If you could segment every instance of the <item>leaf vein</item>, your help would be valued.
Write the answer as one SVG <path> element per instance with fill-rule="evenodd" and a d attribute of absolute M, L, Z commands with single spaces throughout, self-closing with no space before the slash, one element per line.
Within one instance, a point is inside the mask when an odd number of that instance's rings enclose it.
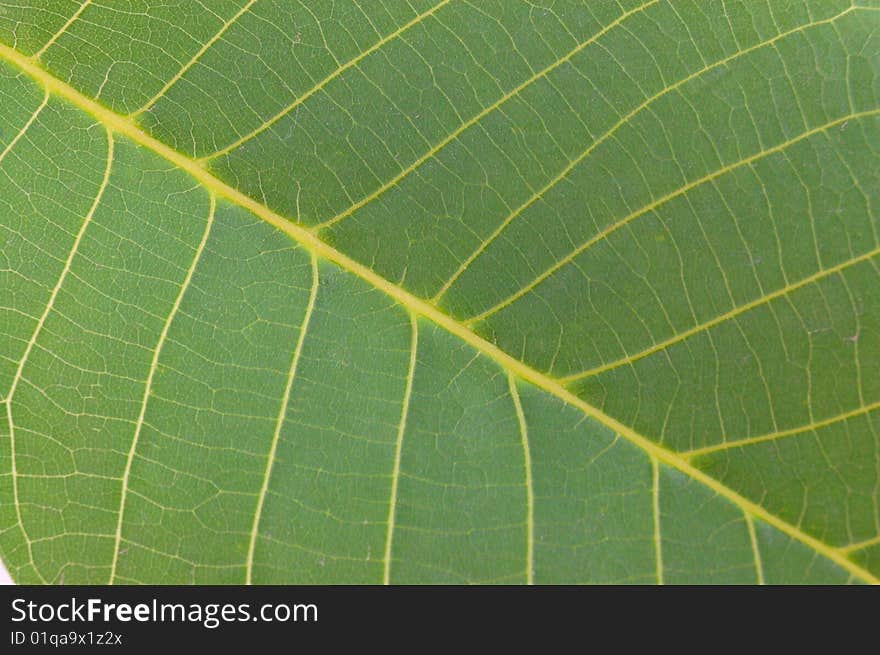
<path fill-rule="evenodd" d="M 79 17 L 90 4 L 91 4 L 92 0 L 84 0 L 80 6 L 53 36 L 33 55 L 34 59 L 39 59 L 51 45 L 55 43 L 58 38 L 67 31 L 67 30 Z"/>
<path fill-rule="evenodd" d="M 608 226 L 582 244 L 511 295 L 488 309 L 466 320 L 465 324 L 469 326 L 482 321 L 512 304 L 545 281 L 557 271 L 573 261 L 581 254 L 597 243 L 605 239 L 622 227 L 642 216 L 653 211 L 680 196 L 703 184 L 708 183 L 726 174 L 764 158 L 783 151 L 790 146 L 851 120 L 870 117 L 880 114 L 880 108 L 845 115 L 824 124 L 811 129 L 772 147 L 755 153 L 734 163 L 722 167 L 667 194 Z"/>
<path fill-rule="evenodd" d="M 652 457 L 704 485 L 749 513 L 809 547 L 861 580 L 880 584 L 876 576 L 850 560 L 839 550 L 806 533 L 731 489 L 692 465 L 679 455 L 658 445 L 629 427 L 573 394 L 556 380 L 532 368 L 476 334 L 466 325 L 442 312 L 433 305 L 385 279 L 371 269 L 333 248 L 310 231 L 294 223 L 215 177 L 195 161 L 145 133 L 132 123 L 44 71 L 31 60 L 6 45 L 0 44 L 0 58 L 22 70 L 50 91 L 60 96 L 96 118 L 109 129 L 120 133 L 149 149 L 190 174 L 208 190 L 251 212 L 283 232 L 314 254 L 359 277 L 412 312 L 433 322 L 485 355 L 506 371 L 532 384 L 608 427 Z"/>
<path fill-rule="evenodd" d="M 532 463 L 527 424 L 514 376 L 509 372 L 508 377 L 509 389 L 516 413 L 520 434 L 524 461 L 526 500 L 526 576 L 527 584 L 534 585 L 535 562 L 534 557 L 534 487 L 532 477 Z"/>
<path fill-rule="evenodd" d="M 198 62 L 208 49 L 210 49 L 239 18 L 248 12 L 256 0 L 249 0 L 239 11 L 228 20 L 224 22 L 221 28 L 207 41 L 202 46 L 185 65 L 172 76 L 153 97 L 148 100 L 140 107 L 128 115 L 129 119 L 134 119 L 152 106 L 167 93 L 167 91 L 183 77 L 190 68 Z"/>
<path fill-rule="evenodd" d="M 637 115 L 648 108 L 658 99 L 718 67 L 725 65 L 742 56 L 772 44 L 784 38 L 818 25 L 829 23 L 851 12 L 853 7 L 831 18 L 795 28 L 732 54 L 700 69 L 661 90 L 645 100 L 632 110 L 623 116 L 610 128 L 595 140 L 579 155 L 573 159 L 555 176 L 539 190 L 534 193 L 504 219 L 468 257 L 444 284 L 431 300 L 436 303 L 447 292 L 474 261 L 502 234 L 512 221 L 568 176 L 575 168 L 589 157 L 592 152 L 611 137 Z"/>
<path fill-rule="evenodd" d="M 269 128 L 315 94 L 322 90 L 325 86 L 374 52 L 380 49 L 389 42 L 435 13 L 452 0 L 443 0 L 374 44 L 355 57 L 336 69 L 322 80 L 252 131 L 239 138 L 232 143 L 214 152 L 199 159 L 199 163 L 205 163 L 216 158 L 227 154 L 251 140 Z"/>
<path fill-rule="evenodd" d="M 393 467 L 392 471 L 389 508 L 383 565 L 383 583 L 386 585 L 390 584 L 392 545 L 395 526 L 399 479 L 400 478 L 402 449 L 410 403 L 417 357 L 418 339 L 418 325 L 416 316 L 410 313 L 411 331 L 411 340 L 409 364 L 405 386 L 397 437 L 395 445 Z"/>
<path fill-rule="evenodd" d="M 120 550 L 131 469 L 145 421 L 146 412 L 152 392 L 153 381 L 158 367 L 159 358 L 174 319 L 189 286 L 208 239 L 213 222 L 216 206 L 216 197 L 212 194 L 210 198 L 209 212 L 204 230 L 190 266 L 187 271 L 158 339 L 153 352 L 136 422 L 121 482 L 120 499 L 112 559 L 108 584 L 112 584 L 115 580 Z"/>
<path fill-rule="evenodd" d="M 777 298 L 784 297 L 799 289 L 822 280 L 856 265 L 870 260 L 880 254 L 880 247 L 872 250 L 828 268 L 819 271 L 796 282 L 788 284 L 775 291 L 738 306 L 726 312 L 655 344 L 637 353 L 560 379 L 565 385 L 629 364 L 661 351 L 665 351 L 672 346 L 691 337 L 705 332 L 718 325 L 756 308 L 771 302 Z"/>
<path fill-rule="evenodd" d="M 375 200 L 430 159 L 464 132 L 528 87 L 574 57 L 578 53 L 631 16 L 648 8 L 660 0 L 652 0 L 642 5 L 627 11 L 586 40 L 579 44 L 565 55 L 523 82 L 469 119 L 445 137 L 433 147 L 375 191 L 333 217 L 317 225 L 314 229 L 319 231 L 330 227 L 347 218 L 359 209 Z"/>
<path fill-rule="evenodd" d="M 775 441 L 813 431 L 863 415 L 868 414 L 880 408 L 880 401 L 875 401 L 821 420 L 813 421 L 807 424 L 784 430 L 776 431 L 762 435 L 724 442 L 711 446 L 680 452 L 682 456 L 690 459 L 709 454 L 766 442 Z"/>
<path fill-rule="evenodd" d="M 294 352 L 291 359 L 291 363 L 277 417 L 268 455 L 266 459 L 266 465 L 262 482 L 257 501 L 252 527 L 250 533 L 248 550 L 246 562 L 246 584 L 252 584 L 254 558 L 259 527 L 262 511 L 267 493 L 272 470 L 281 433 L 286 417 L 292 389 L 306 336 L 315 305 L 319 283 L 319 273 L 316 256 L 312 254 L 311 259 L 312 281 L 308 303 Z"/>

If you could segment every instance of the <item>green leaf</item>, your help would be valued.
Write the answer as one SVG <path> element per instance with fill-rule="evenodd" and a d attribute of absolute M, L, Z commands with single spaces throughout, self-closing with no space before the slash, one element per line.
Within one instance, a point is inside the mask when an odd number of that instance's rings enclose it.
<path fill-rule="evenodd" d="M 0 4 L 0 552 L 16 581 L 56 583 L 426 582 L 587 583 L 831 583 L 880 581 L 880 10 L 878 2 L 723 0 L 282 2 L 233 0 L 171 3 L 34 0 Z"/>

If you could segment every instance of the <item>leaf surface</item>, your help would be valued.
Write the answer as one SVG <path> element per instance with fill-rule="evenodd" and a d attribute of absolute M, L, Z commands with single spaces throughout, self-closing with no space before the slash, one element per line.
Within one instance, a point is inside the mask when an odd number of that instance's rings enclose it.
<path fill-rule="evenodd" d="M 507 2 L 294 3 L 259 1 L 86 2 L 5 2 L 0 15 L 0 554 L 16 581 L 58 583 L 475 583 L 876 583 L 880 574 L 880 219 L 880 6 L 875 2 Z"/>

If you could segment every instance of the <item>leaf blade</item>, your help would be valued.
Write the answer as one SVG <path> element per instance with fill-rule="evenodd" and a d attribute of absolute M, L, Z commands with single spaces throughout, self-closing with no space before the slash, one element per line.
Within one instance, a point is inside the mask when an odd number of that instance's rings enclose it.
<path fill-rule="evenodd" d="M 861 552 L 870 552 L 872 514 L 876 515 L 876 500 L 870 491 L 871 471 L 861 472 L 845 457 L 846 450 L 839 444 L 830 460 L 837 458 L 836 466 L 845 476 L 854 476 L 851 481 L 867 491 L 860 491 L 858 502 L 851 511 L 859 517 L 858 541 L 826 535 L 826 523 L 810 519 L 803 526 L 800 516 L 791 513 L 791 509 L 779 501 L 769 502 L 765 507 L 761 489 L 754 487 L 755 479 L 749 475 L 726 476 L 727 464 L 716 464 L 733 451 L 698 456 L 691 463 L 688 452 L 676 453 L 697 447 L 699 451 L 705 443 L 718 443 L 717 437 L 712 437 L 713 431 L 702 428 L 702 435 L 695 441 L 693 428 L 689 435 L 683 415 L 676 409 L 675 401 L 655 402 L 660 413 L 645 419 L 640 391 L 636 395 L 640 399 L 633 415 L 633 408 L 621 403 L 633 398 L 633 385 L 625 380 L 622 383 L 610 385 L 608 375 L 592 386 L 577 385 L 572 387 L 577 394 L 566 388 L 565 382 L 579 382 L 572 377 L 590 366 L 584 355 L 566 356 L 562 360 L 572 379 L 556 380 L 556 357 L 560 354 L 561 334 L 556 343 L 547 329 L 523 333 L 518 326 L 530 321 L 544 321 L 540 312 L 529 311 L 500 331 L 496 326 L 481 336 L 471 330 L 454 316 L 441 311 L 412 290 L 420 288 L 408 279 L 406 265 L 399 285 L 380 275 L 386 269 L 375 257 L 368 266 L 349 247 L 351 244 L 321 233 L 320 235 L 288 221 L 284 215 L 269 208 L 264 192 L 260 190 L 261 203 L 206 170 L 201 163 L 181 154 L 137 127 L 134 123 L 102 106 L 5 45 L 0 47 L 0 56 L 41 83 L 53 97 L 60 96 L 120 136 L 133 161 L 139 161 L 131 168 L 131 175 L 124 182 L 143 184 L 143 178 L 153 178 L 145 187 L 137 186 L 139 193 L 131 194 L 131 200 L 118 202 L 123 207 L 136 200 L 140 192 L 157 192 L 164 186 L 158 182 L 159 177 L 151 171 L 166 169 L 167 174 L 176 175 L 168 164 L 193 177 L 202 188 L 185 192 L 204 198 L 219 197 L 225 212 L 239 212 L 237 225 L 241 231 L 255 219 L 254 216 L 247 217 L 246 210 L 293 238 L 306 249 L 346 270 L 342 278 L 351 279 L 351 284 L 366 285 L 361 293 L 374 294 L 378 290 L 391 298 L 386 306 L 397 316 L 413 313 L 422 317 L 424 337 L 421 343 L 425 350 L 423 357 L 437 351 L 436 361 L 426 366 L 428 371 L 439 371 L 452 363 L 446 374 L 431 382 L 426 393 L 419 390 L 431 379 L 425 375 L 410 376 L 418 401 L 413 408 L 417 418 L 407 423 L 405 436 L 399 427 L 401 404 L 409 409 L 408 397 L 404 391 L 408 356 L 396 356 L 397 382 L 389 388 L 387 380 L 374 387 L 386 390 L 391 396 L 385 401 L 395 410 L 389 413 L 395 418 L 385 422 L 398 428 L 390 430 L 379 425 L 370 428 L 372 434 L 384 433 L 378 457 L 366 458 L 360 464 L 381 465 L 378 469 L 368 467 L 368 474 L 357 473 L 358 483 L 349 489 L 349 496 L 341 498 L 326 487 L 316 493 L 321 485 L 316 482 L 339 462 L 334 459 L 317 459 L 320 463 L 313 472 L 316 477 L 310 484 L 308 476 L 288 468 L 279 481 L 285 492 L 264 497 L 271 501 L 266 507 L 278 504 L 270 514 L 277 517 L 277 529 L 288 531 L 280 542 L 267 533 L 260 540 L 255 537 L 257 533 L 245 531 L 251 546 L 242 549 L 242 534 L 233 524 L 242 523 L 242 517 L 253 520 L 260 515 L 241 508 L 248 505 L 240 498 L 241 502 L 230 502 L 229 504 L 214 500 L 212 488 L 236 482 L 230 477 L 220 458 L 211 465 L 218 467 L 200 481 L 196 477 L 190 481 L 191 487 L 185 492 L 182 487 L 169 496 L 169 489 L 162 489 L 159 480 L 170 480 L 172 489 L 178 476 L 183 473 L 174 468 L 184 462 L 179 452 L 166 468 L 144 460 L 142 486 L 151 474 L 156 480 L 143 500 L 136 516 L 145 520 L 172 527 L 150 546 L 150 537 L 136 532 L 144 527 L 136 523 L 127 528 L 121 513 L 114 517 L 118 525 L 116 554 L 111 568 L 115 569 L 117 556 L 123 563 L 128 556 L 130 575 L 119 575 L 118 580 L 143 581 L 144 572 L 156 573 L 168 580 L 236 580 L 246 570 L 253 568 L 268 580 L 289 579 L 288 576 L 299 576 L 299 579 L 332 580 L 373 580 L 374 582 L 383 578 L 400 581 L 457 580 L 457 581 L 529 581 L 534 574 L 534 581 L 576 579 L 583 581 L 616 580 L 617 581 L 643 580 L 645 576 L 670 580 L 710 579 L 713 571 L 745 574 L 747 570 L 754 580 L 803 580 L 808 577 L 797 578 L 802 573 L 808 576 L 816 569 L 804 559 L 800 573 L 781 565 L 785 558 L 776 557 L 776 545 L 792 539 L 801 546 L 789 546 L 801 553 L 812 553 L 826 561 L 828 570 L 846 571 L 845 576 L 876 582 L 874 574 L 854 563 L 856 558 L 849 556 L 855 551 L 858 561 L 869 562 L 872 560 Z M 550 440 L 547 431 L 552 431 L 555 424 L 546 411 L 540 413 L 549 424 L 532 424 L 529 394 L 553 396 L 565 405 L 578 409 L 592 439 L 597 439 L 596 431 L 611 430 L 612 444 L 627 442 L 636 450 L 635 460 L 626 465 L 631 472 L 640 469 L 649 475 L 635 495 L 646 501 L 650 517 L 652 503 L 657 507 L 656 518 L 644 520 L 639 525 L 624 520 L 614 529 L 614 524 L 625 511 L 621 508 L 613 516 L 606 516 L 602 501 L 590 497 L 591 491 L 585 488 L 579 499 L 592 507 L 585 515 L 588 521 L 585 544 L 590 543 L 592 530 L 609 531 L 616 536 L 617 549 L 629 553 L 629 559 L 616 561 L 613 552 L 602 552 L 602 548 L 575 546 L 571 560 L 580 564 L 568 570 L 562 565 L 559 553 L 565 551 L 544 548 L 538 536 L 542 527 L 551 532 L 559 527 L 544 521 L 543 512 L 551 514 L 566 497 L 545 489 L 548 498 L 555 498 L 555 502 L 543 501 L 537 490 L 541 483 L 559 482 L 564 466 L 546 468 L 537 455 L 546 444 L 534 440 L 533 436 L 545 434 L 544 440 Z M 874 347 L 869 335 L 873 334 L 874 295 L 866 284 L 871 272 L 848 278 L 839 261 L 828 275 L 829 281 L 809 279 L 809 282 L 795 282 L 797 289 L 805 288 L 816 296 L 807 298 L 799 308 L 813 311 L 830 297 L 837 303 L 847 303 L 841 315 L 855 315 L 855 322 L 841 321 L 843 331 L 854 327 L 855 366 L 844 374 L 848 384 L 857 391 L 859 407 L 853 404 L 856 401 L 837 395 L 831 401 L 809 398 L 817 407 L 824 402 L 818 418 L 812 417 L 813 405 L 810 405 L 810 424 L 822 428 L 834 411 L 848 419 L 852 413 L 864 411 L 868 426 L 858 429 L 863 451 L 876 441 L 876 432 L 871 433 L 872 403 L 874 403 L 870 377 L 860 376 L 861 368 L 870 363 Z M 771 390 L 778 390 L 785 377 L 769 367 L 777 365 L 766 345 L 758 343 L 754 330 L 763 325 L 755 319 L 759 308 L 747 299 L 741 318 L 733 317 L 743 345 L 731 349 L 731 352 L 751 351 L 753 372 L 748 376 L 753 386 L 747 387 L 743 397 L 752 405 L 742 413 L 743 419 L 737 419 L 744 426 L 730 430 L 726 425 L 734 425 L 730 405 L 736 397 L 728 388 L 719 399 L 717 392 L 715 398 L 721 430 L 714 430 L 724 443 L 729 440 L 733 443 L 739 437 L 751 438 L 764 427 L 766 433 L 791 431 L 791 419 L 788 423 L 778 424 Z M 97 505 L 86 503 L 76 509 L 64 508 L 53 518 L 28 504 L 13 503 L 17 511 L 24 510 L 24 514 L 12 522 L 20 527 L 31 524 L 44 531 L 49 527 L 44 539 L 38 541 L 39 559 L 51 572 L 52 581 L 70 576 L 76 579 L 100 579 L 105 566 L 98 563 L 105 548 L 90 549 L 87 542 L 107 539 L 102 528 L 88 533 L 87 531 L 70 531 L 66 526 L 72 520 L 87 524 L 100 525 Z M 826 150 L 838 161 L 824 160 L 818 166 L 827 175 L 838 174 L 843 181 L 856 179 L 854 194 L 847 195 L 848 216 L 862 219 L 861 228 L 854 223 L 847 223 L 846 239 L 827 231 L 822 244 L 839 250 L 849 248 L 850 260 L 844 260 L 853 266 L 866 265 L 858 271 L 867 271 L 873 263 L 872 250 L 863 250 L 872 236 L 876 244 L 876 226 L 871 212 L 872 195 L 865 190 L 871 188 L 859 183 L 852 165 L 861 157 L 869 163 L 871 158 L 858 148 L 876 128 L 867 128 L 858 120 L 850 124 L 844 113 L 832 120 L 833 127 L 840 127 L 842 137 Z M 30 486 L 34 497 L 49 497 L 54 502 L 73 494 L 79 499 L 97 499 L 98 504 L 107 502 L 114 492 L 105 484 L 115 479 L 113 475 L 105 475 L 101 483 L 98 478 L 88 480 L 74 466 L 77 477 L 65 478 L 65 483 L 49 482 L 55 472 L 49 473 L 30 464 L 34 473 L 19 473 L 15 469 L 17 448 L 12 448 L 12 482 Z M 669 480 L 690 479 L 696 494 L 705 500 L 699 502 L 717 505 L 719 509 L 700 521 L 693 529 L 686 529 L 686 522 L 681 518 L 665 521 L 663 499 L 677 499 L 682 492 L 662 492 L 669 487 Z M 734 521 L 730 538 L 722 541 L 721 555 L 713 555 L 704 548 L 700 565 L 688 565 L 689 561 L 698 562 L 682 548 L 700 529 L 709 529 L 712 519 L 731 511 Z M 873 44 L 871 33 L 851 23 L 842 34 L 836 20 L 856 12 L 846 9 L 840 14 L 833 2 L 822 5 L 827 18 L 806 16 L 798 18 L 807 22 L 821 21 L 820 27 L 833 26 L 835 46 L 849 39 L 864 49 L 864 43 Z M 290 433 L 289 439 L 273 440 L 269 453 L 279 446 L 275 456 L 264 457 L 272 469 L 279 464 L 303 458 L 302 445 L 309 442 L 308 425 L 299 425 Z M 742 18 L 756 19 L 764 9 L 757 10 L 754 16 L 741 16 L 730 24 L 729 44 L 737 49 L 743 48 L 743 43 L 761 43 L 767 34 L 751 33 L 746 23 L 736 21 Z M 735 206 L 735 196 L 714 188 L 716 195 L 704 201 L 706 207 L 722 207 L 734 217 L 755 215 L 754 207 Z M 477 404 L 483 413 L 475 417 L 472 427 L 459 429 L 463 426 L 460 417 L 453 416 L 450 423 L 443 414 L 449 407 L 468 407 L 475 398 L 482 398 Z M 132 240 L 148 251 L 156 262 L 181 263 L 181 254 L 162 259 L 166 255 L 155 251 L 154 239 L 158 244 L 167 234 L 157 234 L 155 238 L 147 238 L 143 234 Z M 792 339 L 801 328 L 786 323 L 786 330 L 780 332 L 782 350 L 798 345 L 795 352 L 808 352 L 808 361 L 813 361 L 813 336 L 808 339 L 808 349 L 796 344 Z M 680 344 L 671 342 L 617 368 L 628 373 L 634 362 L 637 367 L 651 361 L 654 354 L 667 354 L 667 350 Z M 869 94 L 855 100 L 852 89 L 845 94 L 851 108 L 856 102 L 867 108 L 863 110 L 866 115 L 874 115 L 877 101 Z M 294 526 L 284 522 L 284 509 L 299 501 L 301 513 L 312 512 L 312 516 L 296 522 Z M 247 385 L 241 391 L 243 399 L 250 389 L 251 398 L 243 403 L 254 408 L 266 405 L 265 399 L 258 399 L 253 390 L 266 388 L 266 382 Z M 634 7 L 626 16 L 646 14 L 656 4 L 657 16 L 674 8 L 669 3 L 648 3 L 644 7 Z M 657 316 L 665 315 L 665 320 L 671 325 L 682 321 L 681 308 L 670 302 L 668 313 L 662 304 Z M 19 398 L 5 399 L 9 424 L 13 426 L 13 412 L 20 414 L 22 401 Z M 626 246 L 629 258 L 625 264 L 634 271 L 638 260 L 638 245 L 635 241 Z M 722 273 L 731 270 L 729 253 L 719 251 L 714 257 Z M 698 398 L 697 405 L 703 412 L 712 412 L 713 400 L 704 393 L 691 396 Z M 430 503 L 447 493 L 459 500 L 451 504 L 460 512 Z M 181 517 L 195 515 L 197 528 L 194 522 L 168 518 L 175 503 L 182 503 Z M 134 301 L 132 308 L 152 305 L 146 297 L 138 299 L 135 288 L 122 288 Z M 344 517 L 346 512 L 356 511 L 363 519 L 362 528 L 354 529 Z M 305 404 L 294 404 L 287 413 L 301 414 L 303 408 L 320 406 L 321 400 L 316 398 Z M 577 327 L 576 333 L 581 340 L 590 338 L 583 331 L 586 324 L 582 319 L 569 321 L 567 325 Z M 684 529 L 684 537 L 677 535 L 668 545 L 663 544 L 667 521 L 672 532 Z M 147 391 L 143 392 L 145 399 L 150 393 L 152 372 L 131 379 L 134 388 L 139 384 L 137 378 L 144 377 Z M 735 551 L 742 561 L 739 569 L 724 563 L 725 551 L 729 557 Z M 216 44 L 232 40 L 239 23 L 231 24 Z M 535 359 L 534 351 L 528 349 L 539 343 L 540 348 L 549 348 L 553 358 L 546 356 Z M 833 357 L 824 353 L 816 371 L 829 371 Z M 788 291 L 776 294 L 766 304 L 776 312 L 775 301 L 788 301 Z M 46 384 L 34 388 L 46 398 L 60 393 Z M 77 562 L 70 560 L 71 552 L 79 558 L 82 552 L 91 550 L 90 556 L 98 554 L 98 558 Z M 818 467 L 810 475 L 821 475 L 825 470 L 819 462 L 825 453 L 814 454 L 812 461 Z M 124 554 L 119 547 L 125 532 L 135 538 Z M 431 474 L 427 478 L 407 477 L 407 471 L 425 469 Z M 138 257 L 128 256 L 119 260 L 125 266 L 141 266 Z M 522 458 L 526 432 L 529 434 L 527 451 L 535 451 L 531 461 Z M 300 195 L 302 190 L 300 183 L 288 187 L 296 190 L 296 216 L 299 216 Z M 394 473 L 395 443 L 401 443 L 399 469 Z M 159 213 L 149 214 L 157 222 L 161 232 L 169 231 Z M 534 385 L 521 388 L 510 383 L 512 375 Z M 632 534 L 642 535 L 632 543 L 642 544 L 629 551 L 620 544 L 632 541 Z M 720 360 L 714 343 L 710 343 L 715 354 L 708 354 L 703 360 L 710 363 Z M 172 323 L 167 309 L 154 312 L 154 319 L 165 315 L 166 327 Z M 630 33 L 618 33 L 619 40 L 609 46 L 618 47 L 630 38 Z M 209 504 L 194 507 L 186 505 L 201 493 L 203 501 Z M 162 330 L 150 327 L 147 331 L 161 342 L 164 339 Z M 332 367 L 325 358 L 317 376 L 326 375 Z M 538 470 L 550 470 L 556 473 L 542 473 L 529 482 L 533 465 Z M 762 281 L 756 274 L 751 275 L 753 287 L 763 291 Z M 728 286 L 728 294 L 742 297 L 741 286 Z M 172 394 L 178 396 L 184 393 L 186 385 L 172 385 Z M 838 502 L 840 491 L 823 496 L 826 502 Z M 221 384 L 207 385 L 213 396 L 225 389 Z M 4 552 L 18 553 L 16 561 L 21 562 L 19 546 L 4 547 Z M 132 359 L 128 355 L 115 355 L 116 365 L 125 361 L 129 365 Z M 506 409 L 496 417 L 491 409 L 497 401 Z M 337 381 L 340 389 L 345 389 L 346 397 L 353 393 L 347 382 Z M 564 302 L 564 292 L 549 297 L 551 303 Z M 355 412 L 362 411 L 366 398 L 361 397 L 353 407 Z M 753 178 L 737 177 L 738 184 L 753 185 Z M 61 404 L 76 405 L 75 394 L 67 396 Z M 824 66 L 836 60 L 825 53 L 820 58 Z M 242 565 L 242 550 L 251 552 L 246 559 L 254 565 Z M 748 287 L 748 276 L 741 274 L 737 284 Z M 235 415 L 231 405 L 221 414 L 231 419 Z M 764 462 L 771 466 L 773 461 L 765 445 Z M 695 331 L 679 340 L 690 344 L 689 337 L 703 335 Z M 623 25 L 608 17 L 604 27 Z M 610 388 L 615 403 L 606 405 L 606 396 Z M 780 318 L 775 313 L 760 320 L 775 320 L 780 325 Z M 471 475 L 484 481 L 476 485 L 467 482 Z M 244 498 L 254 494 L 234 489 L 231 494 L 239 494 Z M 24 577 L 30 563 L 18 563 Z M 836 103 L 843 95 L 836 89 L 829 97 L 834 97 Z M 346 301 L 355 305 L 360 294 L 348 297 Z M 678 518 L 678 513 L 671 504 L 665 510 Z M 256 569 L 256 563 L 265 552 L 265 563 Z M 574 535 L 555 535 L 563 543 Z M 258 259 L 277 250 L 270 248 L 260 253 Z M 242 277 L 254 283 L 253 270 Z M 267 490 L 271 490 L 270 477 L 263 476 Z M 305 499 L 317 500 L 314 508 L 304 503 Z M 846 550 L 864 541 L 864 549 Z M 206 537 L 200 544 L 196 535 L 201 530 Z M 668 440 L 666 435 L 667 424 L 672 426 L 672 435 Z M 233 256 L 229 259 L 240 263 L 250 260 Z M 351 549 L 345 546 L 352 534 L 359 535 L 353 538 Z M 748 160 L 749 173 L 754 175 L 753 160 Z M 818 249 L 816 255 L 820 267 L 824 258 Z M 365 235 L 362 225 L 351 234 Z M 800 323 L 809 325 L 809 317 L 800 316 Z M 690 255 L 682 263 L 690 267 L 693 257 Z M 377 416 L 387 414 L 376 407 L 372 411 Z M 438 448 L 426 448 L 433 437 Z M 667 385 L 662 375 L 658 388 L 663 389 Z M 431 243 L 431 238 L 417 241 L 423 246 Z M 444 328 L 445 333 L 430 325 L 427 320 Z M 568 453 L 572 462 L 580 457 L 574 452 Z M 100 257 L 100 261 L 113 261 L 109 254 Z M 767 396 L 767 404 L 760 406 L 762 393 Z M 423 535 L 434 535 L 429 539 L 417 537 L 421 529 Z M 766 136 L 756 132 L 759 145 Z M 691 384 L 700 378 L 688 373 Z M 397 322 L 398 329 L 407 324 L 406 319 Z M 160 364 L 146 368 L 161 372 Z M 818 297 L 812 285 L 813 281 L 821 291 Z M 663 83 L 663 72 L 659 67 L 656 72 Z M 370 170 L 370 162 L 363 161 L 364 170 Z M 852 238 L 859 247 L 853 255 Z M 841 349 L 840 342 L 834 346 L 838 352 L 849 352 Z M 447 8 L 452 16 L 452 2 L 449 8 L 439 6 L 436 11 Z M 647 315 L 643 310 L 635 315 L 646 319 Z M 319 284 L 316 291 L 318 299 L 323 292 Z M 454 352 L 469 353 L 455 359 Z M 161 434 L 150 438 L 159 444 Z M 790 313 L 789 319 L 797 319 L 800 314 Z M 720 320 L 709 326 L 710 330 L 721 324 Z M 859 63 L 846 70 L 858 71 Z M 788 235 L 781 243 L 793 243 Z M 202 547 L 210 542 L 212 550 L 208 551 Z M 757 78 L 747 77 L 747 83 L 754 83 Z M 154 157 L 157 154 L 165 160 L 162 164 Z M 407 330 L 395 337 L 405 339 Z M 189 550 L 180 545 L 187 541 L 190 543 Z M 361 492 L 369 489 L 366 498 L 361 498 Z M 691 502 L 689 491 L 682 499 Z M 34 395 L 30 402 L 43 402 Z M 492 17 L 484 12 L 481 21 Z M 182 354 L 176 356 L 179 361 L 186 361 Z M 446 396 L 452 389 L 459 395 Z M 147 496 L 164 499 L 159 503 Z M 777 30 L 784 31 L 783 25 L 775 25 Z M 355 225 L 347 220 L 339 225 Z M 104 346 L 99 351 L 113 353 Z M 74 386 L 77 392 L 82 394 L 82 387 Z M 183 426 L 183 436 L 191 426 Z M 679 577 L 681 575 L 694 575 L 698 578 Z M 394 222 L 383 223 L 384 230 Z M 627 239 L 630 235 L 630 227 L 626 225 Z M 318 417 L 318 424 L 329 417 Z M 221 295 L 232 290 L 219 289 Z M 693 306 L 690 308 L 691 317 L 695 318 Z M 146 317 L 135 322 L 150 322 Z M 791 444 L 799 443 L 796 439 L 785 442 Z M 513 352 L 521 352 L 521 357 L 511 355 Z M 795 13 L 786 16 L 786 20 L 795 17 Z M 3 357 L 15 363 L 15 357 Z M 468 390 L 462 396 L 459 387 Z M 216 527 L 223 526 L 218 537 Z M 406 255 L 401 261 L 412 262 Z M 444 402 L 437 403 L 438 398 L 447 398 Z M 403 353 L 405 348 L 391 349 Z M 652 462 L 656 474 L 651 476 Z M 299 532 L 292 527 L 304 526 Z M 430 23 L 433 29 L 439 29 L 435 23 Z M 200 308 L 207 307 L 204 298 Z M 337 450 L 336 455 L 344 453 L 344 449 Z M 462 528 L 451 529 L 451 526 L 462 525 Z M 318 452 L 323 446 L 313 445 Z M 675 224 L 675 221 L 667 218 L 667 223 Z M 335 268 L 331 276 L 340 274 Z M 425 407 L 433 407 L 433 411 L 425 411 Z M 665 129 L 669 122 L 659 124 Z M 861 168 L 858 174 L 867 176 Z M 785 268 L 779 268 L 785 278 Z M 678 313 L 673 321 L 673 309 Z M 216 314 L 213 319 L 216 324 L 219 320 Z M 291 445 L 300 442 L 299 449 Z M 603 496 L 601 488 L 596 498 Z M 394 529 L 390 517 L 395 517 Z M 331 239 L 333 246 L 323 240 Z M 335 421 L 342 415 L 335 413 Z M 803 328 L 810 336 L 809 327 Z M 610 372 L 604 369 L 598 375 Z M 635 460 L 641 460 L 641 465 L 635 464 Z M 767 233 L 759 236 L 766 240 Z M 632 574 L 633 569 L 643 572 Z M 243 12 L 242 16 L 249 16 L 249 12 Z M 628 357 L 627 347 L 622 349 Z M 32 571 L 40 575 L 39 568 Z M 432 486 L 430 493 L 425 485 Z M 621 326 L 620 320 L 612 322 Z M 247 304 L 238 309 L 247 309 Z M 221 359 L 228 358 L 228 352 Z"/>

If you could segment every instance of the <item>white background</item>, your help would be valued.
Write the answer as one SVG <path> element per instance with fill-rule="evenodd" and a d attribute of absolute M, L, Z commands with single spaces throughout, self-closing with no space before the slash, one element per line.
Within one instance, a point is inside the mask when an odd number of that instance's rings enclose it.
<path fill-rule="evenodd" d="M 0 585 L 8 585 L 13 584 L 11 578 L 3 565 L 2 561 L 0 561 Z"/>

